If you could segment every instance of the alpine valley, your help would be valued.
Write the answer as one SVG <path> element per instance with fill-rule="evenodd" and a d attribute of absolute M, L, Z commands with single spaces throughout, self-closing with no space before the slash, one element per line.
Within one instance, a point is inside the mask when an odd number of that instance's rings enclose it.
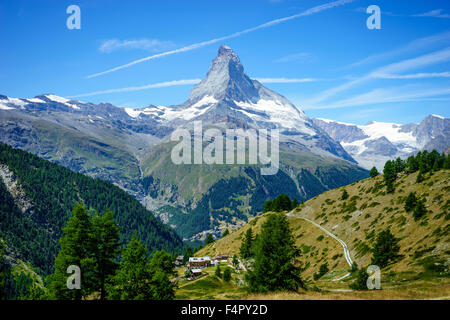
<path fill-rule="evenodd" d="M 28 99 L 0 96 L 0 141 L 15 148 L 19 148 L 83 174 L 111 182 L 131 194 L 163 222 L 169 225 L 185 240 L 203 240 L 209 232 L 217 237 L 227 228 L 243 225 L 251 218 L 262 212 L 265 201 L 284 193 L 301 202 L 312 198 L 326 191 L 350 184 L 368 177 L 370 168 L 396 156 L 404 157 L 423 149 L 445 151 L 449 146 L 449 121 L 438 116 L 430 116 L 419 124 L 401 125 L 376 123 L 360 126 L 339 123 L 330 120 L 310 119 L 298 106 L 294 106 L 289 100 L 248 77 L 237 54 L 226 46 L 221 46 L 205 78 L 193 88 L 188 99 L 183 104 L 167 106 L 150 105 L 139 109 L 122 108 L 108 103 L 96 104 L 63 98 L 52 94 L 44 94 Z M 271 175 L 261 175 L 261 165 L 240 164 L 224 165 L 173 164 L 171 152 L 175 144 L 170 138 L 173 131 L 180 128 L 192 129 L 193 121 L 202 121 L 203 129 L 215 128 L 223 132 L 227 129 L 278 129 L 280 133 L 280 161 L 278 173 Z"/>

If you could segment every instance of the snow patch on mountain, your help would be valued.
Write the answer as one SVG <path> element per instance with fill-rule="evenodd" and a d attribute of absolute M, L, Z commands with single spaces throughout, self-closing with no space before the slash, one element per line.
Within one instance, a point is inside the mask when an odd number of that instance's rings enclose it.
<path fill-rule="evenodd" d="M 271 122 L 278 125 L 280 128 L 296 129 L 301 132 L 309 135 L 313 135 L 317 133 L 310 128 L 306 127 L 304 119 L 299 112 L 294 106 L 284 104 L 280 101 L 276 100 L 269 100 L 261 99 L 256 103 L 234 101 L 235 104 L 243 109 L 238 110 L 258 122 Z"/>

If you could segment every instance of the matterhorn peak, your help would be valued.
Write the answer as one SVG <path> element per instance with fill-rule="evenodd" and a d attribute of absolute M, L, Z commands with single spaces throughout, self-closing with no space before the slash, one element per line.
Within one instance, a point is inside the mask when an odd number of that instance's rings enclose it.
<path fill-rule="evenodd" d="M 198 101 L 206 96 L 214 97 L 217 100 L 230 99 L 240 101 L 254 101 L 258 95 L 258 91 L 253 82 L 244 72 L 244 68 L 237 54 L 229 47 L 223 44 L 218 50 L 218 54 L 211 64 L 208 72 L 205 78 L 192 89 L 190 96 L 189 101 L 194 102 Z"/>

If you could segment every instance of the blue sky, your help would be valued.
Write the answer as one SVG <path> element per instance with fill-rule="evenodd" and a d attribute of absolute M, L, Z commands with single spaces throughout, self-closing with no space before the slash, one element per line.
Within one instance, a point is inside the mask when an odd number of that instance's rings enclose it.
<path fill-rule="evenodd" d="M 239 55 L 248 75 L 253 78 L 264 78 L 266 86 L 284 95 L 311 117 L 320 117 L 361 124 L 372 120 L 403 123 L 417 122 L 432 113 L 449 117 L 450 85 L 450 3 L 446 1 L 413 1 L 341 0 L 331 5 L 332 0 L 306 0 L 185 1 L 177 0 L 123 1 L 3 0 L 0 5 L 0 93 L 12 97 L 29 98 L 46 92 L 96 103 L 106 102 L 125 107 L 144 107 L 150 104 L 159 105 L 179 104 L 186 100 L 195 80 L 204 77 L 221 44 L 227 44 Z M 369 30 L 366 25 L 367 18 L 366 7 L 376 4 L 381 8 L 381 30 Z M 70 30 L 66 28 L 67 7 L 74 4 L 81 8 L 81 30 Z M 123 67 L 131 62 L 162 53 L 161 57 Z M 147 88 L 116 90 L 151 85 Z M 121 67 L 115 71 L 104 73 L 116 67 Z"/>

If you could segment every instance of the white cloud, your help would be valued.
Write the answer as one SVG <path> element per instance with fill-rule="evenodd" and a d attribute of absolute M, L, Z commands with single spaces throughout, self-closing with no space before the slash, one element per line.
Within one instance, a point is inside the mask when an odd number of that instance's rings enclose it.
<path fill-rule="evenodd" d="M 243 35 L 255 31 L 269 27 L 291 20 L 301 17 L 311 15 L 326 10 L 353 2 L 354 0 L 338 0 L 336 1 L 313 7 L 300 13 L 290 16 L 273 20 L 263 24 L 234 33 L 233 34 L 210 40 L 197 43 L 184 47 L 178 49 L 172 50 L 142 58 L 120 66 L 101 72 L 93 74 L 87 76 L 87 78 L 91 78 L 96 77 L 116 71 L 147 61 L 178 53 L 194 50 L 199 48 Z"/>
<path fill-rule="evenodd" d="M 388 89 L 378 88 L 365 93 L 361 94 L 329 104 L 323 105 L 304 105 L 303 109 L 306 110 L 332 109 L 352 107 L 378 104 L 399 102 L 418 101 L 442 99 L 446 100 L 450 100 L 450 88 L 441 88 L 421 89 L 421 86 L 402 86 Z"/>
<path fill-rule="evenodd" d="M 320 93 L 314 98 L 306 102 L 307 104 L 314 105 L 327 99 L 336 94 L 347 90 L 363 83 L 383 76 L 384 75 L 407 71 L 440 63 L 450 60 L 450 47 L 437 51 L 417 57 L 390 64 L 386 66 L 378 68 L 367 74 L 343 84 L 324 91 Z"/>
<path fill-rule="evenodd" d="M 430 36 L 425 37 L 414 40 L 403 46 L 399 48 L 385 52 L 377 54 L 371 55 L 361 60 L 344 67 L 342 69 L 352 68 L 377 61 L 394 57 L 403 54 L 415 51 L 422 49 L 432 49 L 432 47 L 438 45 L 445 46 L 450 44 L 450 31 L 445 32 L 441 33 Z"/>
<path fill-rule="evenodd" d="M 186 79 L 180 80 L 169 81 L 151 84 L 140 86 L 127 87 L 123 88 L 111 89 L 100 91 L 75 95 L 68 98 L 75 98 L 91 96 L 113 93 L 127 92 L 144 90 L 149 89 L 175 86 L 196 84 L 202 80 L 200 79 Z"/>
<path fill-rule="evenodd" d="M 163 41 L 156 39 L 149 39 L 143 38 L 145 39 L 138 39 L 124 40 L 112 39 L 103 41 L 98 50 L 105 53 L 108 53 L 119 50 L 130 49 L 138 49 L 156 52 L 154 51 L 166 50 L 170 48 L 174 47 L 174 43 L 170 41 Z"/>
<path fill-rule="evenodd" d="M 450 15 L 448 14 L 443 14 L 443 9 L 437 9 L 435 10 L 434 10 L 424 13 L 412 15 L 412 16 L 417 17 L 429 17 L 446 18 L 450 18 Z"/>
<path fill-rule="evenodd" d="M 446 78 L 450 77 L 450 72 L 442 72 L 436 73 L 424 73 L 408 74 L 404 75 L 388 74 L 380 74 L 376 76 L 377 78 L 388 79 L 413 79 L 434 78 Z"/>

